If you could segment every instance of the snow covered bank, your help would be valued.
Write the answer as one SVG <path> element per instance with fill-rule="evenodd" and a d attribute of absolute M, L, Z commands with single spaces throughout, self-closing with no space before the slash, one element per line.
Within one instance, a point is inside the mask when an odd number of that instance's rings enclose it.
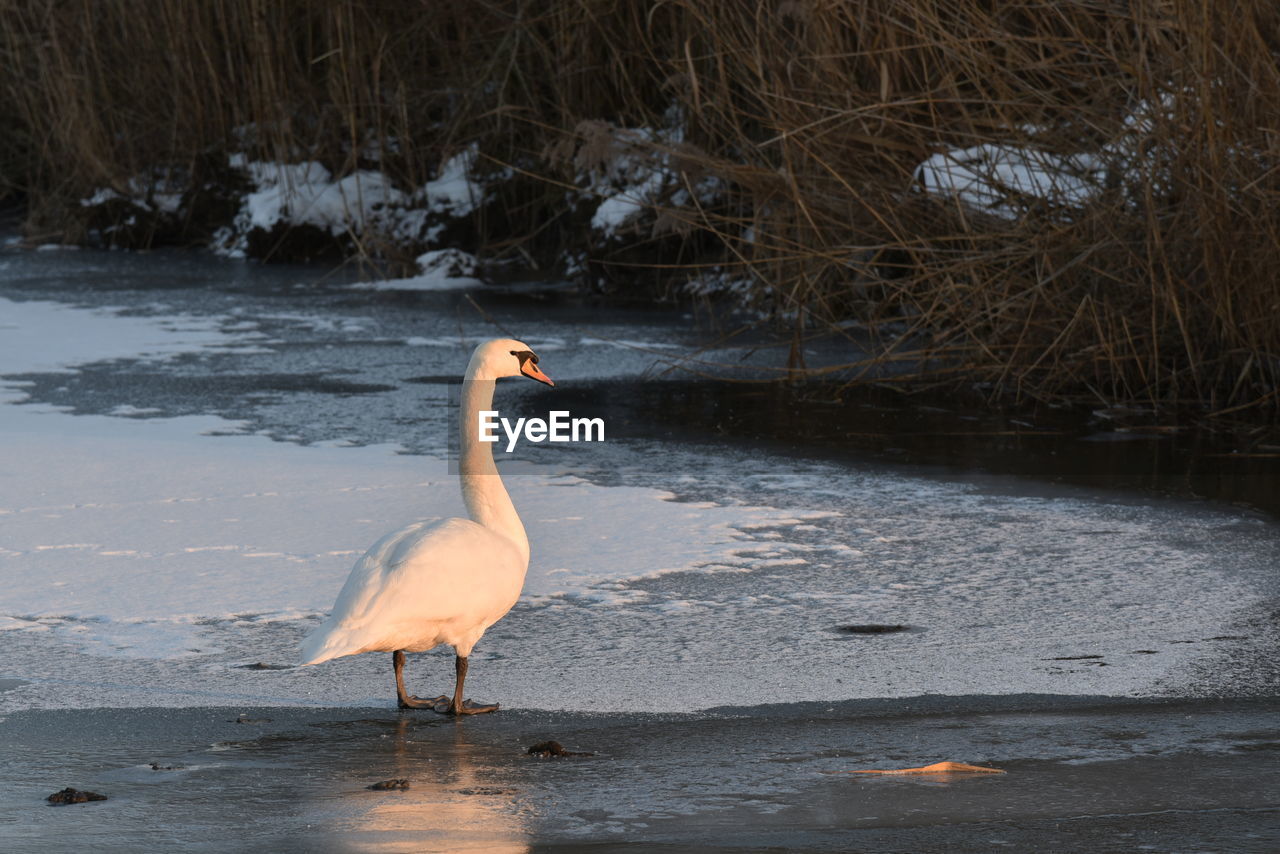
<path fill-rule="evenodd" d="M 401 249 L 434 249 L 450 223 L 467 217 L 487 200 L 487 191 L 475 176 L 476 150 L 473 145 L 443 163 L 436 178 L 415 189 L 400 190 L 380 171 L 358 170 L 336 179 L 320 162 L 286 163 L 250 161 L 241 154 L 230 157 L 230 169 L 241 172 L 252 190 L 243 197 L 234 221 L 214 234 L 213 249 L 234 258 L 261 254 L 261 242 L 271 239 L 277 243 L 298 229 L 309 227 L 333 238 L 355 243 L 372 240 L 385 242 Z"/>
<path fill-rule="evenodd" d="M 477 258 L 462 250 L 474 248 L 475 216 L 497 199 L 504 184 L 517 177 L 515 170 L 482 162 L 478 143 L 472 142 L 439 165 L 435 178 L 415 187 L 400 185 L 384 169 L 377 151 L 364 152 L 365 168 L 349 168 L 339 175 L 319 160 L 266 161 L 231 152 L 219 180 L 199 187 L 185 185 L 182 170 L 157 170 L 128 179 L 121 188 L 100 187 L 78 201 L 90 223 L 90 236 L 110 245 L 134 245 L 131 235 L 144 235 L 143 246 L 156 236 L 190 227 L 195 211 L 213 211 L 208 246 L 225 257 L 282 261 L 359 256 L 377 260 L 416 258 L 420 275 L 368 282 L 370 288 L 392 290 L 433 290 L 472 287 L 484 282 L 483 267 L 493 259 Z M 673 106 L 661 127 L 622 127 L 599 121 L 582 122 L 558 153 L 538 167 L 568 168 L 574 182 L 556 216 L 567 213 L 570 246 L 555 263 L 558 274 L 586 280 L 586 258 L 611 251 L 629 242 L 689 230 L 678 211 L 690 217 L 724 199 L 727 186 L 720 178 L 693 167 L 681 112 Z M 510 217 L 510 211 L 493 210 L 490 218 L 500 222 Z M 527 253 L 520 257 L 537 270 L 539 264 Z M 252 129 L 241 128 L 241 137 L 252 137 Z"/>
<path fill-rule="evenodd" d="M 312 160 L 281 162 L 253 160 L 241 153 L 230 154 L 220 186 L 187 187 L 182 175 L 160 170 L 130 179 L 121 190 L 101 187 L 79 201 L 105 243 L 131 245 L 130 232 L 154 234 L 177 228 L 198 209 L 232 206 L 230 221 L 214 222 L 210 248 L 224 256 L 286 259 L 338 250 L 345 255 L 366 251 L 378 258 L 387 250 L 408 253 L 439 249 L 448 230 L 463 222 L 493 197 L 488 185 L 510 175 L 478 172 L 476 145 L 470 145 L 441 164 L 435 178 L 417 187 L 399 187 L 380 169 L 356 169 L 337 176 L 322 163 Z"/>

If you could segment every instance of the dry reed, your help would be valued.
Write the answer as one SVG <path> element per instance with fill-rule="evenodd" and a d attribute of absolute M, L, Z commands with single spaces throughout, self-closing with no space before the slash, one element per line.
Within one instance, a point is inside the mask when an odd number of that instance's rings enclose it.
<path fill-rule="evenodd" d="M 193 188 L 220 180 L 229 149 L 277 160 L 318 157 L 338 174 L 357 167 L 372 141 L 385 153 L 378 166 L 404 187 L 418 186 L 446 156 L 475 139 L 489 162 L 537 179 L 508 181 L 476 222 L 481 248 L 551 264 L 561 250 L 587 244 L 583 220 L 565 211 L 563 190 L 591 123 L 654 128 L 679 110 L 686 138 L 670 155 L 689 177 L 716 174 L 729 190 L 712 205 L 662 210 L 661 229 L 592 254 L 597 270 L 627 273 L 637 264 L 713 264 L 754 279 L 756 303 L 809 330 L 852 317 L 866 325 L 883 361 L 911 356 L 949 382 L 983 383 L 999 393 L 1201 407 L 1207 412 L 1275 414 L 1280 355 L 1280 8 L 1271 0 L 909 0 L 781 2 L 592 0 L 269 3 L 263 0 L 0 1 L 0 191 L 25 197 L 30 231 L 79 240 L 87 227 L 77 199 L 162 167 Z M 1059 155 L 1108 150 L 1115 160 L 1098 193 L 1076 206 L 1010 195 L 1011 215 L 999 216 L 920 191 L 915 168 L 933 153 L 986 143 L 1013 145 Z M 197 236 L 207 227 L 196 204 L 189 224 L 169 239 Z"/>

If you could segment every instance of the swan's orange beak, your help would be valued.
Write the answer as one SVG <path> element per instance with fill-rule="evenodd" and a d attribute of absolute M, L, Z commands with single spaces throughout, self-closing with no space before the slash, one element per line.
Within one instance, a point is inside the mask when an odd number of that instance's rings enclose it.
<path fill-rule="evenodd" d="M 542 372 L 540 368 L 534 363 L 532 359 L 528 359 L 523 362 L 520 369 L 522 374 L 530 378 L 548 385 L 554 387 L 554 382 Z"/>

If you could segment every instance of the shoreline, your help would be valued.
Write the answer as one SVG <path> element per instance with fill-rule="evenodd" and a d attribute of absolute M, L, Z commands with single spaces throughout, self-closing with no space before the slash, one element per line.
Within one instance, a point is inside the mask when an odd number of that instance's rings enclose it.
<path fill-rule="evenodd" d="M 683 715 L 552 713 L 518 710 L 462 721 L 384 708 L 301 709 L 297 708 L 105 709 L 13 712 L 0 719 L 0 734 L 13 749 L 0 781 L 0 803 L 13 821 L 0 822 L 0 839 L 24 851 L 135 850 L 142 838 L 161 848 L 300 851 L 313 850 L 667 851 L 690 847 L 715 851 L 806 850 L 1016 850 L 1175 851 L 1195 847 L 1246 852 L 1274 850 L 1280 771 L 1268 760 L 1280 742 L 1280 698 L 1172 700 L 981 695 L 732 708 Z M 842 772 L 869 767 L 899 767 L 946 759 L 999 767 L 1007 773 L 940 779 L 870 778 Z M 67 785 L 107 794 L 104 803 L 54 809 L 42 798 Z M 551 738 L 591 757 L 540 760 L 526 755 L 528 746 Z M 388 778 L 409 779 L 408 791 L 370 793 L 366 786 Z"/>

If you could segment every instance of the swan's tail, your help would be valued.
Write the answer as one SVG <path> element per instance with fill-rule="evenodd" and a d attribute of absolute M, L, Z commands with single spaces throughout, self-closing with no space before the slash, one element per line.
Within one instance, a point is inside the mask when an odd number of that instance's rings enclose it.
<path fill-rule="evenodd" d="M 301 666 L 318 664 L 328 660 L 350 654 L 356 650 L 350 648 L 345 632 L 334 631 L 335 627 L 326 622 L 311 632 L 300 644 Z"/>

